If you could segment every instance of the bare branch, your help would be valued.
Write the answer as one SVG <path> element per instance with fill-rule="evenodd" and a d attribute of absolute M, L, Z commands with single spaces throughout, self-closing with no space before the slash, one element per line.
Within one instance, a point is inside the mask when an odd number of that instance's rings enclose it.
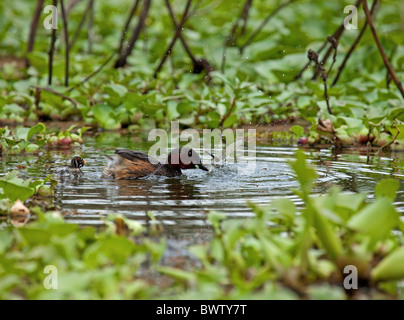
<path fill-rule="evenodd" d="M 127 50 L 124 51 L 126 52 L 118 52 L 120 53 L 120 57 L 118 59 L 115 63 L 115 68 L 119 68 L 125 66 L 127 61 L 128 56 L 130 55 L 139 36 L 144 27 L 145 21 L 148 14 L 149 8 L 150 8 L 151 0 L 144 0 L 143 9 L 139 17 L 138 23 L 137 24 L 134 29 L 131 37 L 129 41 Z"/>
<path fill-rule="evenodd" d="M 240 53 L 243 53 L 244 49 L 250 44 L 252 43 L 252 42 L 259 33 L 262 30 L 272 17 L 273 17 L 281 10 L 286 7 L 290 4 L 296 1 L 297 0 L 290 0 L 288 1 L 283 3 L 267 16 L 257 28 L 250 36 L 244 44 L 240 48 Z"/>
<path fill-rule="evenodd" d="M 38 0 L 37 3 L 31 23 L 30 27 L 30 31 L 28 39 L 27 50 L 26 52 L 28 53 L 33 51 L 33 47 L 34 47 L 36 33 L 38 26 L 38 25 L 44 2 L 44 0 Z M 26 57 L 26 65 L 28 66 L 29 65 L 29 61 Z"/>
<path fill-rule="evenodd" d="M 362 0 L 363 6 L 363 8 L 365 12 L 367 21 L 372 32 L 375 41 L 384 63 L 397 87 L 404 98 L 404 89 L 401 83 L 398 79 L 391 65 L 387 56 L 384 51 L 377 34 L 373 21 L 371 14 L 368 8 L 367 2 L 366 0 Z"/>
<path fill-rule="evenodd" d="M 366 20 L 360 32 L 353 43 L 345 56 L 343 61 L 340 66 L 339 66 L 337 75 L 336 75 L 331 86 L 333 86 L 337 83 L 342 72 L 347 62 L 347 61 L 355 49 L 361 39 L 363 35 L 366 30 L 368 24 Z M 373 15 L 376 7 L 378 3 L 378 0 L 374 0 L 373 5 L 372 3 L 371 14 Z"/>
<path fill-rule="evenodd" d="M 166 51 L 161 60 L 154 73 L 154 78 L 156 78 L 158 74 L 165 62 L 168 56 L 170 55 L 175 43 L 179 36 L 185 23 L 192 0 L 188 0 L 186 6 L 184 13 L 180 22 L 177 27 L 175 34 Z"/>
<path fill-rule="evenodd" d="M 52 27 L 51 38 L 50 49 L 48 53 L 49 58 L 48 63 L 48 85 L 50 85 L 52 84 L 52 80 L 53 62 L 54 50 L 55 46 L 56 36 L 56 29 Z M 56 8 L 57 6 L 57 0 L 53 0 L 53 4 Z"/>
<path fill-rule="evenodd" d="M 62 16 L 63 20 L 63 26 L 65 42 L 65 86 L 68 87 L 69 77 L 69 48 L 68 31 L 68 27 L 67 18 L 64 5 L 64 0 L 60 0 Z"/>

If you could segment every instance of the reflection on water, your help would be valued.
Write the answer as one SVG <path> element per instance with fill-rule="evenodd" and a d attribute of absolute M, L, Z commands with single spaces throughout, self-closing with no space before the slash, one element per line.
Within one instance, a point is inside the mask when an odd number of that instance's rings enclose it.
<path fill-rule="evenodd" d="M 149 219 L 146 213 L 151 210 L 154 215 L 164 226 L 166 231 L 170 236 L 178 238 L 189 236 L 204 236 L 211 232 L 205 216 L 211 210 L 219 210 L 233 217 L 244 217 L 252 214 L 246 204 L 247 200 L 259 204 L 268 204 L 271 200 L 281 196 L 290 198 L 298 206 L 302 206 L 301 202 L 291 191 L 297 184 L 287 162 L 293 158 L 296 147 L 274 147 L 262 145 L 257 145 L 256 164 L 255 170 L 246 167 L 240 175 L 240 164 L 230 164 L 219 167 L 212 167 L 209 173 L 199 170 L 187 170 L 182 177 L 176 178 L 153 177 L 134 180 L 115 181 L 101 178 L 102 170 L 108 160 L 103 156 L 113 154 L 113 150 L 118 147 L 134 149 L 146 152 L 152 143 L 144 143 L 128 135 L 108 134 L 85 138 L 85 144 L 81 150 L 47 151 L 37 156 L 3 155 L 0 165 L 0 174 L 3 175 L 20 165 L 27 166 L 19 172 L 22 177 L 44 178 L 60 166 L 67 165 L 72 156 L 80 155 L 88 162 L 82 169 L 84 175 L 71 179 L 65 179 L 58 184 L 55 191 L 56 203 L 63 211 L 70 222 L 85 225 L 101 225 L 103 217 L 110 213 L 119 213 L 147 225 Z M 389 177 L 400 177 L 400 188 L 396 202 L 400 211 L 404 213 L 404 191 L 403 184 L 404 154 L 396 153 L 389 157 L 368 156 L 357 151 L 339 153 L 323 150 L 306 151 L 311 163 L 316 166 L 319 178 L 315 189 L 315 193 L 324 193 L 331 185 L 338 184 L 344 191 L 372 193 L 375 185 L 379 180 Z M 203 161 L 209 163 L 210 157 L 203 154 Z"/>

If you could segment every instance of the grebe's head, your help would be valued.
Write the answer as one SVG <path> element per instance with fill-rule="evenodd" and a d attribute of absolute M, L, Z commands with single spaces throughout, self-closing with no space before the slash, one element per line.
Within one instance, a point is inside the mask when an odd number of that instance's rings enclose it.
<path fill-rule="evenodd" d="M 86 161 L 84 161 L 81 157 L 77 156 L 76 156 L 74 157 L 73 157 L 70 164 L 70 168 L 79 168 L 83 167 L 86 163 Z"/>
<path fill-rule="evenodd" d="M 172 167 L 176 167 L 182 169 L 200 169 L 206 171 L 210 171 L 202 163 L 199 154 L 194 150 L 190 148 L 182 147 L 184 148 L 179 148 L 173 149 L 170 153 L 168 157 L 168 164 L 172 166 Z"/>

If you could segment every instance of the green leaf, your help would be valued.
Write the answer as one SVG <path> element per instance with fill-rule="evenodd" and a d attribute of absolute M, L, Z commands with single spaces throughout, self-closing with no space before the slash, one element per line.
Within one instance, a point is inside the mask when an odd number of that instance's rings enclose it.
<path fill-rule="evenodd" d="M 299 150 L 296 153 L 296 159 L 294 162 L 290 162 L 290 165 L 292 168 L 300 185 L 304 195 L 307 197 L 311 189 L 317 176 L 317 175 L 314 169 L 306 164 L 306 157 L 303 151 Z"/>
<path fill-rule="evenodd" d="M 291 127 L 290 130 L 293 133 L 299 138 L 303 136 L 304 132 L 304 128 L 302 126 L 298 125 L 295 125 Z"/>
<path fill-rule="evenodd" d="M 342 244 L 340 239 L 331 222 L 324 216 L 319 212 L 313 208 L 314 226 L 321 241 L 328 255 L 335 261 L 340 255 L 342 251 Z"/>
<path fill-rule="evenodd" d="M 51 237 L 51 235 L 49 232 L 39 228 L 27 227 L 22 227 L 18 229 L 19 232 L 28 244 L 32 246 L 42 244 L 48 244 Z"/>
<path fill-rule="evenodd" d="M 235 124 L 237 123 L 238 119 L 238 118 L 237 114 L 233 114 L 226 118 L 226 119 L 223 123 L 223 127 L 231 127 Z"/>
<path fill-rule="evenodd" d="M 2 180 L 0 180 L 0 187 L 1 189 L 2 187 L 4 196 L 8 198 L 12 201 L 14 202 L 18 199 L 22 201 L 23 202 L 33 195 L 35 193 L 35 189 L 13 183 L 8 181 Z"/>
<path fill-rule="evenodd" d="M 114 111 L 111 107 L 106 104 L 100 104 L 95 106 L 92 109 L 94 116 L 96 120 L 102 128 L 109 130 L 113 130 L 122 128 L 120 122 L 116 120 Z"/>
<path fill-rule="evenodd" d="M 8 250 L 11 245 L 13 241 L 13 235 L 9 230 L 5 229 L 6 230 L 0 230 L 0 254 L 2 255 Z"/>
<path fill-rule="evenodd" d="M 44 124 L 40 123 L 38 123 L 30 129 L 29 129 L 26 140 L 30 140 L 34 135 L 40 133 L 44 133 L 46 128 Z"/>
<path fill-rule="evenodd" d="M 380 198 L 384 197 L 388 198 L 392 201 L 394 201 L 398 192 L 400 185 L 398 181 L 394 179 L 384 179 L 377 184 L 375 188 L 375 196 L 376 198 Z"/>
<path fill-rule="evenodd" d="M 400 247 L 388 255 L 372 270 L 371 275 L 372 280 L 376 281 L 387 280 L 385 281 L 394 280 L 399 280 L 404 278 L 404 247 Z"/>
<path fill-rule="evenodd" d="M 404 139 L 404 125 L 396 125 L 396 126 L 400 131 L 400 132 L 397 137 L 396 139 L 399 140 Z M 397 134 L 398 130 L 396 128 L 392 127 L 389 130 L 394 137 Z"/>
<path fill-rule="evenodd" d="M 379 198 L 373 203 L 367 206 L 354 215 L 352 217 L 348 222 L 348 227 L 359 232 L 370 236 L 372 244 L 385 237 L 390 233 L 393 228 L 397 226 L 400 215 L 395 209 L 391 202 L 391 200 L 384 197 Z"/>
<path fill-rule="evenodd" d="M 196 276 L 194 273 L 187 271 L 175 268 L 162 266 L 156 267 L 157 271 L 158 271 L 180 281 L 191 282 L 195 280 Z"/>
<path fill-rule="evenodd" d="M 29 128 L 21 127 L 16 130 L 16 135 L 17 139 L 27 141 L 28 139 L 27 137 L 30 130 Z"/>
<path fill-rule="evenodd" d="M 276 199 L 273 203 L 274 207 L 279 211 L 280 215 L 286 219 L 290 226 L 293 222 L 294 218 L 296 214 L 296 207 L 293 201 L 288 198 L 278 198 L 280 199 Z"/>

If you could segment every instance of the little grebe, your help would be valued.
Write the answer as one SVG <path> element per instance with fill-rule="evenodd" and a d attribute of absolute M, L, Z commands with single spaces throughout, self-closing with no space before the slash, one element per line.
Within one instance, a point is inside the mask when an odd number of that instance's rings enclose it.
<path fill-rule="evenodd" d="M 72 159 L 69 166 L 60 168 L 57 170 L 57 174 L 60 176 L 70 175 L 71 174 L 76 176 L 82 174 L 82 172 L 80 168 L 84 166 L 87 163 L 81 157 L 77 156 L 76 156 L 72 158 Z"/>
<path fill-rule="evenodd" d="M 200 169 L 205 171 L 209 171 L 201 162 L 201 160 L 197 152 L 189 148 L 184 147 L 182 148 L 173 149 L 168 156 L 167 163 L 161 163 L 144 153 L 126 149 L 116 149 L 114 158 L 108 157 L 111 160 L 104 170 L 103 175 L 105 177 L 111 177 L 117 179 L 133 179 L 147 176 L 153 174 L 161 176 L 174 177 L 182 175 L 181 169 Z"/>

